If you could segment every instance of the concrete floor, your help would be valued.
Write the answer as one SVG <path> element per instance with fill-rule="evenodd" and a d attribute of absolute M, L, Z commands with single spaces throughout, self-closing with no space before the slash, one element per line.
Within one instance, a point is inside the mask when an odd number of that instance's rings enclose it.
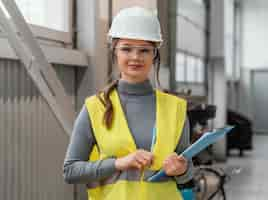
<path fill-rule="evenodd" d="M 227 166 L 236 167 L 242 167 L 240 174 L 234 175 L 231 179 L 226 185 L 227 200 L 268 200 L 268 136 L 260 135 L 254 135 L 254 142 L 253 151 L 245 152 L 244 157 L 241 158 L 235 155 L 236 152 L 232 152 L 232 156 L 228 158 Z"/>

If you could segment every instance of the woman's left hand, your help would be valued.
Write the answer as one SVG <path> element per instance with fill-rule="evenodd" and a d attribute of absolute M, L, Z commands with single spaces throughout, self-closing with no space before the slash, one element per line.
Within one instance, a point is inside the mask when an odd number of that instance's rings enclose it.
<path fill-rule="evenodd" d="M 183 156 L 179 155 L 175 154 L 177 153 L 173 153 L 165 159 L 163 163 L 163 168 L 165 172 L 168 176 L 177 176 L 182 174 L 186 172 L 187 168 L 187 161 Z"/>

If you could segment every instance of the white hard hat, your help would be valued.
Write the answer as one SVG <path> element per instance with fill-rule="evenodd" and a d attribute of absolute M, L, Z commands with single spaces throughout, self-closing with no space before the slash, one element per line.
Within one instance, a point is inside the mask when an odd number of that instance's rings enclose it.
<path fill-rule="evenodd" d="M 160 25 L 159 21 L 157 17 L 154 13 L 147 9 L 139 7 L 129 7 L 131 8 L 126 8 L 121 10 L 115 17 L 113 20 L 111 27 L 108 33 L 108 38 L 110 42 L 114 38 L 118 38 L 133 39 L 149 41 L 156 42 L 160 45 L 162 41 L 162 37 Z"/>

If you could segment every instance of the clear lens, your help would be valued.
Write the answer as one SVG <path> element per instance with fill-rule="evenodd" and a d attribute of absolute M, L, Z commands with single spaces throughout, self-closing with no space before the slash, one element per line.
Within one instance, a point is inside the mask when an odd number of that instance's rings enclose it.
<path fill-rule="evenodd" d="M 156 48 L 151 46 L 119 46 L 115 48 L 117 51 L 127 56 L 131 56 L 132 55 L 135 53 L 136 53 L 140 56 L 145 58 L 150 57 L 154 57 L 156 53 Z"/>

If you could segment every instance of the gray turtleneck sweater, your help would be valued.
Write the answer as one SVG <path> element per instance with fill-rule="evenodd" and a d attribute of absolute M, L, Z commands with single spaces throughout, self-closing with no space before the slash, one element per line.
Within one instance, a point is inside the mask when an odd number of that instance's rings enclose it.
<path fill-rule="evenodd" d="M 99 180 L 110 176 L 116 171 L 115 164 L 115 158 L 110 158 L 94 162 L 89 162 L 88 159 L 93 147 L 96 142 L 92 128 L 89 114 L 85 106 L 82 109 L 75 122 L 73 131 L 67 151 L 64 162 L 63 170 L 64 174 L 64 178 L 67 183 L 77 184 L 81 183 L 82 184 L 90 182 L 90 180 Z M 152 140 L 152 131 L 155 124 L 156 102 L 155 94 L 152 86 L 148 80 L 142 83 L 134 84 L 127 83 L 126 81 L 120 80 L 116 89 L 118 91 L 120 99 L 131 133 L 138 148 L 150 151 L 150 147 Z M 177 154 L 180 154 L 184 149 L 188 147 L 190 143 L 189 134 L 189 125 L 188 120 L 186 120 L 182 134 L 176 149 Z M 178 184 L 181 184 L 186 182 L 192 178 L 192 174 L 193 166 L 192 161 L 188 161 L 188 168 L 185 174 L 175 177 Z"/>

